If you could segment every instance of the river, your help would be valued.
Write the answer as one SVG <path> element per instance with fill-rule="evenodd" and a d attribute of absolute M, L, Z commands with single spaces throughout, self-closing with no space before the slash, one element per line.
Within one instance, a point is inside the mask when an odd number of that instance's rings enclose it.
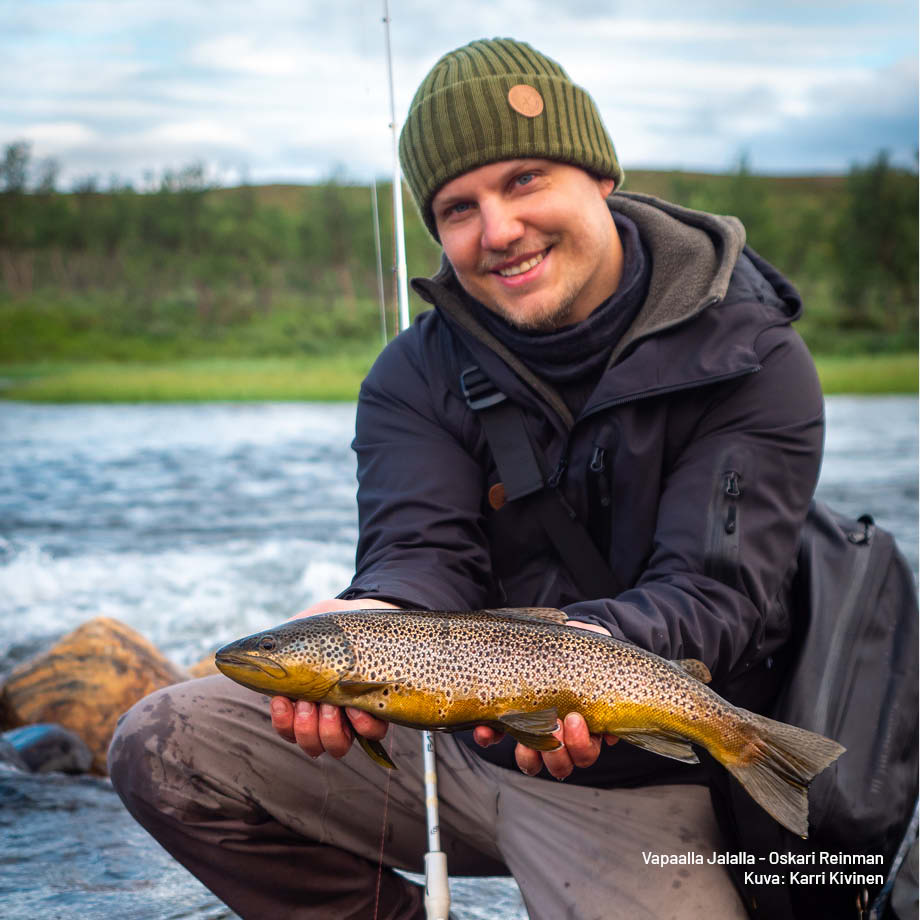
<path fill-rule="evenodd" d="M 0 680 L 14 666 L 94 615 L 113 616 L 141 632 L 179 665 L 193 664 L 221 643 L 279 621 L 316 600 L 333 595 L 349 582 L 357 533 L 353 455 L 349 449 L 354 411 L 353 405 L 274 404 L 246 405 L 36 406 L 4 402 L 0 411 Z M 106 779 L 25 775 L 0 767 L 0 896 L 4 917 L 146 920 L 229 918 L 235 916 L 162 851 L 126 816 Z M 867 511 L 892 532 L 917 572 L 917 400 L 913 397 L 832 397 L 827 400 L 828 432 L 819 495 L 840 510 L 857 515 Z M 520 896 L 510 879 L 452 880 L 453 910 L 458 920 L 526 920 Z"/>

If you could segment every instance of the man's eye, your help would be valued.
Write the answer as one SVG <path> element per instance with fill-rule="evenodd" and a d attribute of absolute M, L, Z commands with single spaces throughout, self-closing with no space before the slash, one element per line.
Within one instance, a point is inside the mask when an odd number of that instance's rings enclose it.
<path fill-rule="evenodd" d="M 516 177 L 516 183 L 519 185 L 525 185 L 530 183 L 534 179 L 534 174 L 527 173 Z"/>
<path fill-rule="evenodd" d="M 470 208 L 470 204 L 467 202 L 460 202 L 450 206 L 445 212 L 445 216 L 449 217 L 451 215 L 463 213 Z"/>

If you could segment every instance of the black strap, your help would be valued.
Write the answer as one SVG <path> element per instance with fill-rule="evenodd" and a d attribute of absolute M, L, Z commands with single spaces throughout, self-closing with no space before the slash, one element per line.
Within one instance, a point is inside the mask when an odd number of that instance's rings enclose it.
<path fill-rule="evenodd" d="M 506 500 L 512 501 L 526 498 L 560 557 L 586 599 L 616 597 L 624 588 L 553 479 L 547 484 L 537 453 L 524 420 L 523 411 L 506 397 L 476 365 L 463 370 L 460 377 L 462 391 L 470 408 L 478 414 L 504 487 Z"/>

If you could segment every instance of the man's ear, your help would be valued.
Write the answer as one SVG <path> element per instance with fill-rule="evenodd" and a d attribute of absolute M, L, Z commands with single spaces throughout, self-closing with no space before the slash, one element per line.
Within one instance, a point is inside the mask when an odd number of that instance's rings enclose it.
<path fill-rule="evenodd" d="M 605 199 L 612 193 L 615 187 L 615 180 L 610 178 L 604 178 L 599 180 L 599 185 L 601 192 L 601 197 Z"/>

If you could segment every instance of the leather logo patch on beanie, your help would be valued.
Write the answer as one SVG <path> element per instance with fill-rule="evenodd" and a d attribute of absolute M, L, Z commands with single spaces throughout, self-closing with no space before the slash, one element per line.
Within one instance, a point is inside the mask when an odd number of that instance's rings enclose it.
<path fill-rule="evenodd" d="M 543 98 L 537 89 L 527 84 L 517 84 L 509 90 L 507 96 L 510 106 L 520 114 L 531 118 L 540 115 L 544 109 Z"/>

